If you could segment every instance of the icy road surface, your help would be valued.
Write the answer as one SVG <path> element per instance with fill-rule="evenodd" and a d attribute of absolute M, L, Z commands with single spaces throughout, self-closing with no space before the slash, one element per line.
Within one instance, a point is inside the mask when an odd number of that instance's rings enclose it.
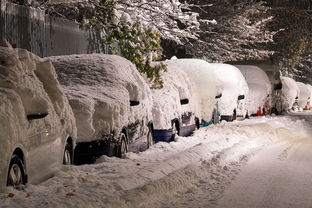
<path fill-rule="evenodd" d="M 230 123 L 224 123 L 199 129 L 192 137 L 179 137 L 177 142 L 167 143 L 158 143 L 148 150 L 139 154 L 128 153 L 126 159 L 102 157 L 94 165 L 75 166 L 65 167 L 54 177 L 39 185 L 27 185 L 21 192 L 7 188 L 6 193 L 0 194 L 0 207 L 103 207 L 107 208 L 174 207 L 180 208 L 239 207 L 245 208 L 254 207 L 312 207 L 312 149 L 311 116 L 300 115 L 284 117 L 264 117 Z"/>

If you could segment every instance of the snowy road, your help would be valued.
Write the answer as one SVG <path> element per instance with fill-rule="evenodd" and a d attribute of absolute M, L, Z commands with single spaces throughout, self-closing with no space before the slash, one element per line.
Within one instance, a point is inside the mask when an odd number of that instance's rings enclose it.
<path fill-rule="evenodd" d="M 54 177 L 39 185 L 27 185 L 24 190 L 18 191 L 8 188 L 5 194 L 0 194 L 0 207 L 10 208 L 15 207 L 52 207 L 68 207 L 145 208 L 149 207 L 160 208 L 175 207 L 179 208 L 244 207 L 312 207 L 312 144 L 311 117 L 299 116 L 256 118 L 239 122 L 227 123 L 202 128 L 195 132 L 194 136 L 185 138 L 179 137 L 177 142 L 167 143 L 158 143 L 148 150 L 139 154 L 129 153 L 125 159 L 103 157 L 98 160 L 96 164 L 90 165 L 65 167 Z"/>

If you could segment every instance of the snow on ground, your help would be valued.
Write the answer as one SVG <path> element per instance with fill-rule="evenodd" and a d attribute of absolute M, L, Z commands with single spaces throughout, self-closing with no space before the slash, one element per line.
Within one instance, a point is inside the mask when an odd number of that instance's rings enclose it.
<path fill-rule="evenodd" d="M 207 203 L 215 204 L 216 200 L 220 198 L 221 194 L 236 176 L 241 168 L 256 152 L 264 147 L 281 143 L 283 144 L 293 140 L 305 139 L 311 133 L 308 125 L 304 120 L 300 120 L 290 117 L 260 117 L 240 122 L 236 121 L 231 123 L 223 122 L 221 124 L 209 126 L 196 131 L 192 137 L 178 137 L 177 142 L 167 143 L 158 143 L 146 151 L 139 153 L 128 153 L 126 159 L 112 158 L 104 156 L 97 160 L 97 164 L 78 166 L 66 166 L 54 177 L 39 185 L 27 185 L 23 191 L 18 191 L 7 188 L 5 193 L 0 194 L 1 207 L 105 207 L 109 208 L 116 207 L 190 207 L 191 203 L 194 207 L 208 207 L 200 204 Z"/>

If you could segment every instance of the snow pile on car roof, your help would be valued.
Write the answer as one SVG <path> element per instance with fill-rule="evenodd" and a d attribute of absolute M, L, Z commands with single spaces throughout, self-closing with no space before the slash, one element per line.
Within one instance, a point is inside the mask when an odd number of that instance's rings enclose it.
<path fill-rule="evenodd" d="M 248 111 L 249 114 L 253 114 L 257 112 L 258 108 L 259 107 L 264 105 L 266 101 L 268 96 L 270 96 L 271 92 L 271 83 L 266 73 L 260 68 L 256 66 L 248 65 L 235 65 L 241 72 L 245 78 L 249 88 L 249 92 L 247 96 L 246 97 L 246 103 Z"/>
<path fill-rule="evenodd" d="M 211 68 L 215 71 L 217 77 L 223 85 L 222 96 L 219 101 L 219 111 L 221 115 L 229 115 L 229 116 L 233 115 L 233 110 L 236 109 L 237 105 L 238 96 L 241 95 L 245 95 L 245 98 L 246 97 L 249 90 L 247 83 L 244 77 L 240 71 L 239 70 L 239 69 L 232 65 L 227 64 L 213 63 L 215 64 L 211 64 Z"/>
<path fill-rule="evenodd" d="M 46 119 L 50 119 L 52 124 L 58 124 L 62 119 L 66 130 L 71 136 L 75 137 L 76 135 L 75 125 L 73 113 L 68 103 L 68 101 L 60 86 L 54 69 L 50 61 L 44 60 L 37 56 L 23 49 L 13 49 L 1 47 L 0 50 L 1 57 L 0 57 L 2 65 L 0 73 L 0 87 L 14 90 L 20 98 L 24 109 L 25 114 L 24 117 L 27 115 L 48 113 L 52 115 Z M 56 113 L 58 120 L 51 121 L 55 114 Z"/>
<path fill-rule="evenodd" d="M 161 74 L 164 86 L 160 89 L 152 89 L 153 101 L 153 113 L 154 129 L 167 129 L 171 128 L 171 121 L 176 118 L 181 118 L 182 113 L 191 112 L 198 118 L 201 119 L 201 113 L 199 103 L 198 91 L 194 83 L 188 76 L 185 72 L 181 71 L 178 66 L 170 61 L 165 61 L 161 63 L 166 64 L 167 70 Z M 179 101 L 184 99 L 188 99 L 190 103 L 183 105 Z M 159 64 L 157 61 L 152 64 Z"/>
<path fill-rule="evenodd" d="M 98 140 L 104 136 L 112 134 L 118 136 L 122 129 L 130 124 L 141 120 L 145 117 L 152 121 L 151 112 L 151 100 L 150 91 L 148 86 L 135 67 L 132 63 L 124 58 L 115 55 L 95 54 L 83 54 L 79 55 L 73 55 L 49 57 L 55 67 L 58 74 L 60 82 L 63 86 L 66 94 L 73 109 L 76 120 L 78 131 L 78 142 Z M 130 108 L 130 101 L 140 101 L 139 105 Z"/>
<path fill-rule="evenodd" d="M 216 78 L 215 72 L 211 68 L 211 64 L 203 60 L 197 59 L 173 59 L 168 61 L 178 66 L 180 70 L 186 72 L 188 77 L 189 77 L 194 81 L 197 88 L 200 99 L 200 107 L 202 118 L 206 121 L 210 121 L 212 117 L 212 113 L 215 106 L 216 102 L 215 96 L 220 93 L 221 93 L 222 89 L 222 85 Z"/>
<path fill-rule="evenodd" d="M 310 97 L 311 93 L 307 85 L 301 82 L 296 82 L 297 85 L 299 89 L 299 106 L 301 109 L 305 108 Z"/>
<path fill-rule="evenodd" d="M 283 87 L 282 90 L 282 99 L 283 109 L 286 110 L 286 111 L 291 109 L 295 101 L 296 97 L 298 97 L 300 92 L 300 91 L 296 83 L 296 81 L 291 78 L 287 77 L 281 77 Z"/>

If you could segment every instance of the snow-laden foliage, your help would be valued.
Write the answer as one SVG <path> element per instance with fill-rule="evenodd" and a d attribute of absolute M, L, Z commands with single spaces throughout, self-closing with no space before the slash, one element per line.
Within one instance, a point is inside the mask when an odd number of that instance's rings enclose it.
<path fill-rule="evenodd" d="M 266 24 L 271 21 L 272 18 L 268 12 L 269 8 L 263 5 L 263 2 L 257 2 L 253 1 L 253 3 L 242 1 L 231 1 L 201 0 L 188 0 L 193 11 L 200 13 L 199 17 L 200 27 L 200 34 L 199 41 L 194 41 L 194 43 L 187 45 L 187 54 L 197 57 L 201 57 L 210 62 L 221 62 L 237 60 L 256 59 L 262 59 L 267 57 L 272 53 L 267 47 L 267 45 L 274 40 L 272 39 L 273 33 L 265 29 Z"/>

